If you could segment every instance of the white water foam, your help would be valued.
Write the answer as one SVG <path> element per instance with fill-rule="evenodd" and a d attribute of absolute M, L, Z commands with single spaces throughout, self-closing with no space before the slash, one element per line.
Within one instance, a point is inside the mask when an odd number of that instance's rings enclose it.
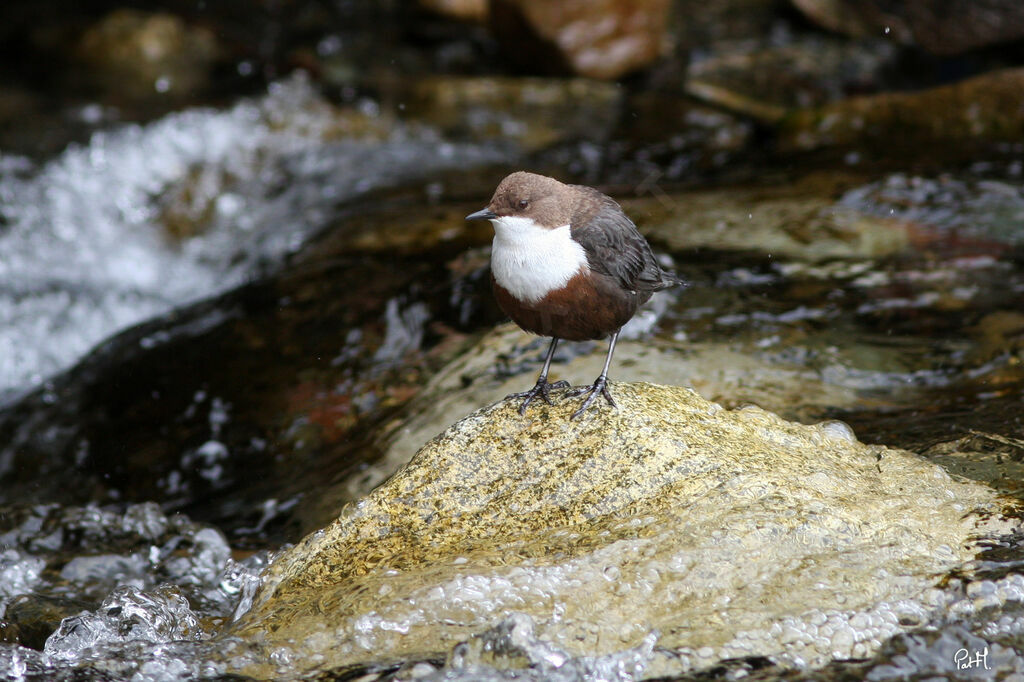
<path fill-rule="evenodd" d="M 425 176 L 444 168 L 494 162 L 501 154 L 493 149 L 446 143 L 429 129 L 394 126 L 383 139 L 345 137 L 345 121 L 301 75 L 272 85 L 264 97 L 243 101 L 226 110 L 196 109 L 173 113 L 147 125 L 132 125 L 95 134 L 86 146 L 72 146 L 51 161 L 35 169 L 25 158 L 0 155 L 0 403 L 72 364 L 96 344 L 120 330 L 180 305 L 226 291 L 274 265 L 334 217 L 339 202 L 372 189 Z M 201 233 L 173 239 L 165 226 L 168 195 L 187 226 L 202 224 Z"/>

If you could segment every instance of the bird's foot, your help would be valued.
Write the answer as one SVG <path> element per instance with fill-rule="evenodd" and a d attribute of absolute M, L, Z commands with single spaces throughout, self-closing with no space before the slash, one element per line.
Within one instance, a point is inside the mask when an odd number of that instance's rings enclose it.
<path fill-rule="evenodd" d="M 514 393 L 507 396 L 506 399 L 512 399 L 525 398 L 519 409 L 519 414 L 524 415 L 528 406 L 533 400 L 539 396 L 549 405 L 553 404 L 550 399 L 549 394 L 551 390 L 569 387 L 569 383 L 563 380 L 552 383 L 548 383 L 545 377 L 540 377 L 533 388 L 525 392 Z"/>
<path fill-rule="evenodd" d="M 575 419 L 582 415 L 593 403 L 598 395 L 602 395 L 612 407 L 617 407 L 608 389 L 607 377 L 603 374 L 597 378 L 592 386 L 576 388 L 568 392 L 567 396 L 574 397 L 585 394 L 588 396 L 581 406 L 570 418 Z"/>

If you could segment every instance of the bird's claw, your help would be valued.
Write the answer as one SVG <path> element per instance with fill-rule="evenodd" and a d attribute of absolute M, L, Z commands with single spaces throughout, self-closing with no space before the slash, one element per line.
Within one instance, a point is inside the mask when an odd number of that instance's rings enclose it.
<path fill-rule="evenodd" d="M 549 383 L 542 377 L 533 388 L 528 391 L 510 394 L 506 399 L 512 399 L 525 398 L 519 409 L 519 414 L 524 415 L 528 406 L 533 400 L 539 396 L 549 405 L 553 404 L 549 396 L 550 390 L 565 388 L 569 387 L 569 382 L 562 380 L 553 383 Z"/>
<path fill-rule="evenodd" d="M 617 406 L 608 389 L 606 376 L 600 375 L 593 385 L 577 388 L 569 391 L 567 395 L 571 397 L 587 394 L 588 396 L 579 409 L 572 415 L 570 419 L 575 419 L 582 415 L 593 403 L 599 394 L 603 396 L 612 407 L 617 407 Z"/>

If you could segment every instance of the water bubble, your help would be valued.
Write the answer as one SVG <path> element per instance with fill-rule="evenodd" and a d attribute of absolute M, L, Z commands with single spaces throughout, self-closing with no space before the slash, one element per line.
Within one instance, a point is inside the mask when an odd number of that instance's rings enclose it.
<path fill-rule="evenodd" d="M 828 438 L 846 443 L 856 443 L 857 439 L 853 429 L 847 424 L 838 420 L 830 420 L 821 423 L 817 426 Z"/>

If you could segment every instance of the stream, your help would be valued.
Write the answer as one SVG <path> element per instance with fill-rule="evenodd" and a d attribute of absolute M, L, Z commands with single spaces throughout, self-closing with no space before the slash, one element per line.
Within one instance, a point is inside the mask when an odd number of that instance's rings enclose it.
<path fill-rule="evenodd" d="M 935 56 L 881 38 L 857 39 L 822 30 L 787 3 L 720 3 L 694 28 L 668 23 L 680 43 L 651 70 L 611 79 L 548 73 L 543 64 L 517 65 L 485 25 L 394 4 L 300 2 L 303 11 L 233 1 L 214 11 L 167 4 L 154 17 L 179 16 L 184 47 L 160 87 L 133 90 L 130 74 L 70 48 L 59 55 L 86 70 L 41 78 L 49 66 L 0 69 L 0 680 L 428 679 L 433 680 L 1024 679 L 1024 534 L 1019 525 L 1024 459 L 1024 118 L 996 96 L 1009 82 L 1024 87 L 1017 48 Z M 616 198 L 688 287 L 656 296 L 625 331 L 612 379 L 684 385 L 731 411 L 753 405 L 839 438 L 906 450 L 957 480 L 983 486 L 1000 503 L 1001 530 L 973 536 L 969 560 L 954 560 L 939 551 L 926 587 L 858 610 L 810 609 L 805 620 L 779 615 L 767 639 L 818 647 L 819 655 L 663 644 L 663 631 L 630 632 L 613 650 L 581 654 L 553 640 L 526 614 L 508 610 L 444 651 L 369 655 L 344 669 L 310 660 L 302 646 L 274 648 L 246 629 L 273 561 L 354 508 L 436 434 L 500 397 L 505 381 L 531 386 L 547 343 L 510 327 L 489 291 L 490 226 L 462 218 L 483 205 L 502 176 L 520 168 L 599 188 Z M 53 21 L 52 36 L 0 33 L 26 54 L 56 55 L 54 37 L 102 30 L 94 7 Z M 603 359 L 603 342 L 562 343 L 553 367 L 580 384 Z M 556 600 L 563 579 L 541 562 L 521 569 L 532 588 Z M 969 108 L 974 133 L 932 122 L 935 105 Z M 760 89 L 761 67 L 777 70 L 793 101 L 777 101 Z M 370 608 L 352 618 L 361 637 L 396 624 Z M 425 601 L 409 622 L 442 622 L 448 612 Z M 13 4 L 10 27 L 40 21 L 29 3 Z M 459 599 L 501 600 L 466 577 Z M 625 555 L 637 547 L 614 544 L 600 550 Z M 784 112 L 816 112 L 813 125 Z M 609 573 L 609 594 L 626 584 Z"/>

